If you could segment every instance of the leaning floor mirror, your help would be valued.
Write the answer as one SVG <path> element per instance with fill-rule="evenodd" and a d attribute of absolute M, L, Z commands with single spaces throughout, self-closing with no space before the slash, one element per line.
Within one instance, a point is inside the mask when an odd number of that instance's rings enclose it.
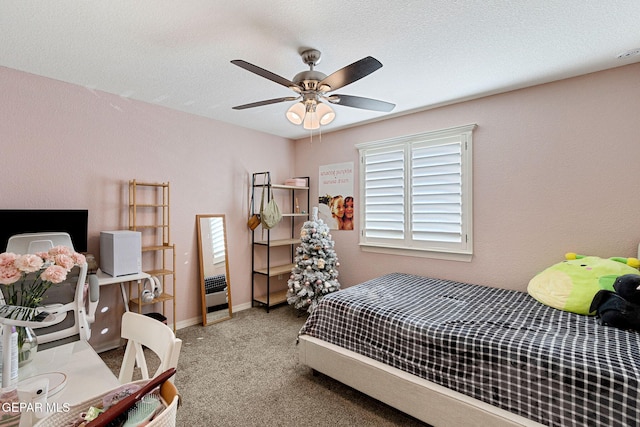
<path fill-rule="evenodd" d="M 203 325 L 205 326 L 225 320 L 230 319 L 232 315 L 231 295 L 225 218 L 225 214 L 207 214 L 205 215 L 196 215 L 199 256 Z"/>

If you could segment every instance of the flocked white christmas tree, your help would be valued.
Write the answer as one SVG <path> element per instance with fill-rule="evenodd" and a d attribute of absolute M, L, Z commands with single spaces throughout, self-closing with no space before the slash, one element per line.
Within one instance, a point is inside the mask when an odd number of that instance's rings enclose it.
<path fill-rule="evenodd" d="M 318 209 L 314 207 L 311 221 L 305 221 L 300 233 L 301 245 L 296 249 L 295 264 L 288 282 L 287 300 L 290 305 L 294 305 L 296 309 L 306 309 L 310 313 L 314 310 L 318 303 L 325 295 L 339 290 L 340 285 L 337 279 L 339 263 L 334 248 L 334 243 L 329 232 L 329 227 L 317 215 Z"/>

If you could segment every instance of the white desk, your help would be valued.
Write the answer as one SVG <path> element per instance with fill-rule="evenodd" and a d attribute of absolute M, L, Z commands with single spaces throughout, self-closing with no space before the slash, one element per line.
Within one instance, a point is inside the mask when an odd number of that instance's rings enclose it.
<path fill-rule="evenodd" d="M 99 286 L 104 286 L 114 284 L 120 284 L 121 291 L 124 305 L 126 311 L 129 311 L 129 307 L 127 293 L 125 289 L 124 283 L 132 281 L 140 282 L 151 277 L 148 273 L 142 272 L 140 273 L 114 277 L 109 275 L 105 273 L 98 269 L 96 275 L 98 279 Z"/>
<path fill-rule="evenodd" d="M 33 361 L 19 369 L 19 382 L 36 375 L 58 372 L 66 374 L 66 383 L 60 391 L 53 395 L 48 397 L 48 401 L 63 404 L 74 405 L 118 387 L 120 384 L 117 378 L 90 345 L 85 341 L 77 341 L 37 352 Z"/>

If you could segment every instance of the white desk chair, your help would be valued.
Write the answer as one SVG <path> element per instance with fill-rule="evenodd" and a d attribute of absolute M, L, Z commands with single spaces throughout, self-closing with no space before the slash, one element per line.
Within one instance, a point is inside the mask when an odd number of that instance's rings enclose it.
<path fill-rule="evenodd" d="M 136 360 L 141 371 L 142 379 L 150 379 L 148 369 L 142 346 L 147 347 L 157 355 L 160 360 L 160 365 L 152 377 L 154 377 L 170 368 L 177 368 L 178 361 L 181 348 L 182 340 L 176 337 L 172 329 L 163 323 L 146 315 L 128 311 L 123 314 L 121 328 L 121 337 L 128 340 L 119 376 L 119 381 L 124 384 L 132 381 L 134 368 Z"/>
<path fill-rule="evenodd" d="M 44 304 L 59 303 L 55 308 L 62 320 L 60 324 L 40 329 L 34 329 L 38 340 L 38 344 L 43 344 L 62 339 L 79 335 L 81 340 L 89 340 L 91 336 L 90 326 L 94 321 L 99 298 L 99 285 L 96 275 L 89 275 L 88 279 L 89 285 L 89 300 L 87 305 L 84 297 L 85 285 L 87 281 L 87 263 L 81 266 L 73 268 L 65 281 L 52 287 L 47 291 Z M 11 236 L 7 245 L 7 252 L 12 252 L 18 254 L 30 254 L 46 251 L 56 246 L 65 246 L 74 250 L 70 235 L 63 232 L 49 232 L 45 233 L 28 233 Z"/>

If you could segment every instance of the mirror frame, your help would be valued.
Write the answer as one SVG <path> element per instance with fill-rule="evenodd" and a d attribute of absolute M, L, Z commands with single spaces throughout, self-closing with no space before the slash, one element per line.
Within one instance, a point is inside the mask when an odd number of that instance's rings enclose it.
<path fill-rule="evenodd" d="M 199 266 L 199 270 L 201 289 L 202 324 L 204 326 L 211 325 L 222 321 L 232 319 L 232 313 L 231 284 L 229 270 L 228 249 L 225 214 L 198 214 L 196 217 Z M 205 274 L 202 246 L 202 233 L 201 220 L 207 218 L 222 218 L 224 240 L 225 254 L 225 271 L 227 287 L 228 316 L 219 318 L 212 321 L 208 321 L 206 301 Z"/>

